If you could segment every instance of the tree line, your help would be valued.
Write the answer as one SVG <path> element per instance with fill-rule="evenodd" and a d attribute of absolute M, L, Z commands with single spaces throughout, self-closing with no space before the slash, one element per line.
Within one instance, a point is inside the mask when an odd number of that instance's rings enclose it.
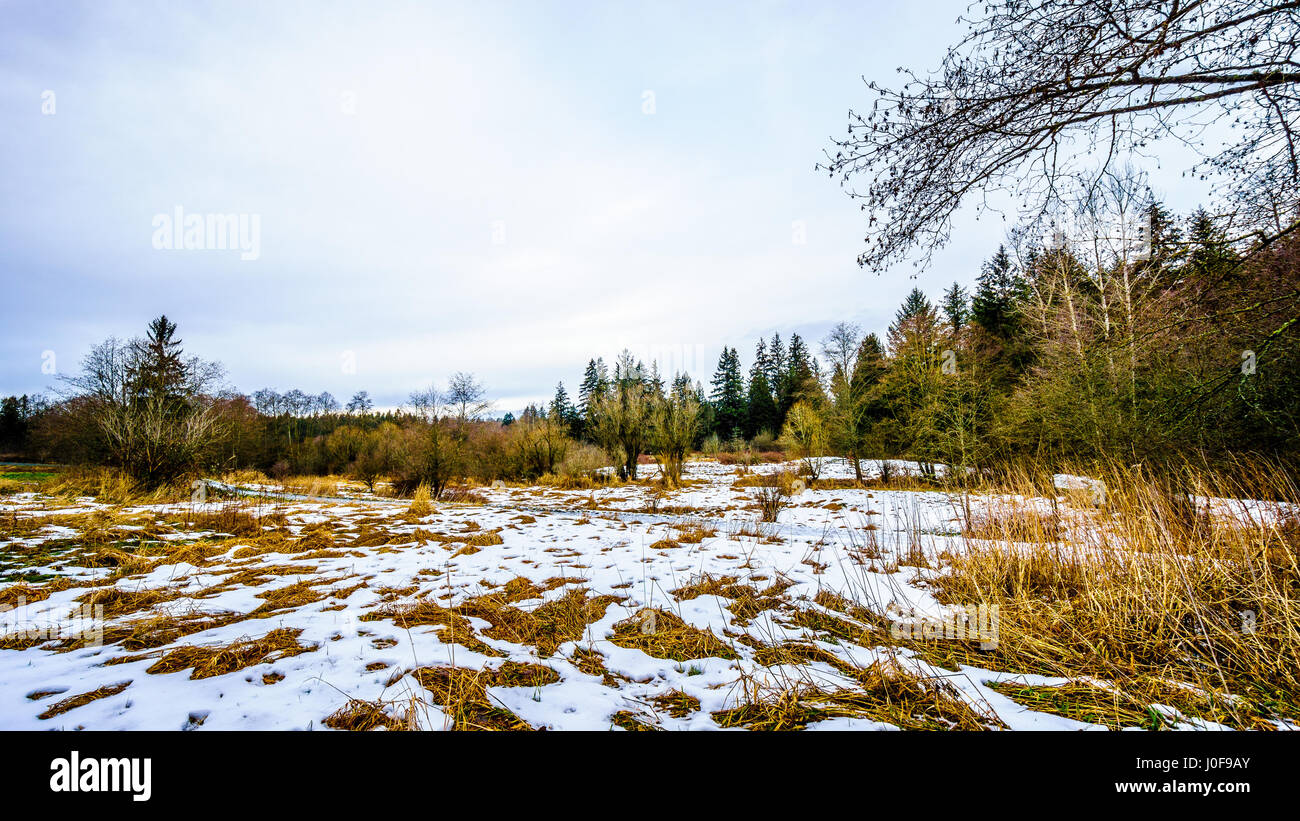
<path fill-rule="evenodd" d="M 814 353 L 798 334 L 759 339 L 747 370 L 735 348 L 725 346 L 708 388 L 685 372 L 666 377 L 624 351 L 609 368 L 600 356 L 589 360 L 573 400 L 561 381 L 551 402 L 493 419 L 485 388 L 468 372 L 411 394 L 403 408 L 378 412 L 364 390 L 342 407 L 331 395 L 263 389 L 246 396 L 225 386 L 222 366 L 185 353 L 174 322 L 159 316 L 137 340 L 111 339 L 93 348 L 55 397 L 9 397 L 0 402 L 0 443 L 6 452 L 43 460 L 116 466 L 151 485 L 201 472 L 254 467 L 274 475 L 349 473 L 370 484 L 386 476 L 401 490 L 427 484 L 436 495 L 457 480 L 534 479 L 550 475 L 586 482 L 602 466 L 633 480 L 645 455 L 659 464 L 664 482 L 678 483 L 685 458 L 694 451 L 776 451 L 801 459 L 815 475 L 818 455 L 846 456 L 861 476 L 862 458 L 904 457 L 970 474 L 1022 458 L 1060 462 L 1118 459 L 1155 465 L 1175 459 L 1227 460 L 1246 453 L 1292 462 L 1300 451 L 1300 327 L 1284 320 L 1294 309 L 1300 240 L 1284 237 L 1261 252 L 1240 253 L 1213 216 L 1199 210 L 1180 219 L 1117 177 L 1104 204 L 1040 242 L 1015 231 L 981 266 L 971 294 L 957 282 L 933 299 L 916 287 L 903 299 L 883 337 L 843 321 L 832 328 Z"/>

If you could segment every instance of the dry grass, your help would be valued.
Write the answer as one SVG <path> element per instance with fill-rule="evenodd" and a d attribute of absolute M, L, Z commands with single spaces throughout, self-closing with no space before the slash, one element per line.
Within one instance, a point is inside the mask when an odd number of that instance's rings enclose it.
<path fill-rule="evenodd" d="M 73 500 L 90 497 L 101 503 L 116 505 L 153 501 L 170 501 L 169 496 L 177 496 L 175 492 L 169 494 L 164 490 L 148 493 L 124 472 L 108 468 L 74 468 L 63 472 L 43 485 L 43 492 L 60 499 Z"/>
<path fill-rule="evenodd" d="M 499 656 L 503 654 L 483 642 L 477 635 L 468 619 L 456 609 L 445 607 L 429 600 L 421 600 L 411 604 L 390 606 L 373 610 L 360 617 L 361 622 L 388 619 L 404 630 L 414 627 L 428 625 L 443 628 L 439 633 L 439 641 L 450 644 L 458 644 L 482 655 Z"/>
<path fill-rule="evenodd" d="M 963 606 L 981 604 L 999 607 L 997 648 L 983 653 L 953 642 L 936 649 L 948 664 L 971 663 L 988 668 L 1110 682 L 1123 695 L 1116 703 L 1144 715 L 1152 703 L 1169 703 L 1171 680 L 1205 696 L 1186 704 L 1185 713 L 1242 728 L 1258 726 L 1261 718 L 1300 718 L 1300 571 L 1297 566 L 1300 532 L 1284 507 L 1273 504 L 1237 506 L 1234 520 L 1213 519 L 1186 501 L 1185 492 L 1195 497 L 1296 499 L 1296 489 L 1285 472 L 1262 467 L 1251 474 L 1250 483 L 1190 471 L 1182 477 L 1180 493 L 1171 493 L 1169 483 L 1115 469 L 1102 475 L 1108 487 L 1107 509 L 1092 513 L 1091 526 L 1073 528 L 1069 544 L 1054 542 L 1054 531 L 1030 512 L 1017 518 L 1013 511 L 970 530 L 980 538 L 954 557 L 932 581 L 942 601 Z"/>
<path fill-rule="evenodd" d="M 385 703 L 354 699 L 350 699 L 344 706 L 323 720 L 323 724 L 332 729 L 348 731 L 366 731 L 375 729 L 396 730 L 408 729 L 409 721 L 392 716 L 387 710 Z"/>
<path fill-rule="evenodd" d="M 111 685 L 102 686 L 92 691 L 67 698 L 55 703 L 38 715 L 38 719 L 47 720 L 76 708 L 100 699 L 116 695 L 124 691 L 132 682 L 128 680 Z"/>
<path fill-rule="evenodd" d="M 433 508 L 431 502 L 431 492 L 428 483 L 422 483 L 417 487 L 412 496 L 411 504 L 407 510 L 407 514 L 414 517 L 424 517 L 433 513 Z"/>
<path fill-rule="evenodd" d="M 220 535 L 247 538 L 262 537 L 268 530 L 276 532 L 288 523 L 282 512 L 257 506 L 251 506 L 238 502 L 223 503 L 216 511 L 192 509 L 184 513 L 178 521 L 187 531 L 212 532 Z"/>
<path fill-rule="evenodd" d="M 716 529 L 701 521 L 695 520 L 685 522 L 675 526 L 677 533 L 676 541 L 686 544 L 698 544 L 716 535 Z"/>
<path fill-rule="evenodd" d="M 350 484 L 348 480 L 344 477 L 333 475 L 325 476 L 302 476 L 286 477 L 278 483 L 284 492 L 310 496 L 335 496 L 339 494 L 340 486 Z"/>
<path fill-rule="evenodd" d="M 452 728 L 456 730 L 532 730 L 531 726 L 514 714 L 493 701 L 486 691 L 486 687 L 537 687 L 559 681 L 559 676 L 551 669 L 544 666 L 507 662 L 498 669 L 472 670 L 456 667 L 427 667 L 414 670 L 410 675 L 424 688 L 430 692 L 433 701 L 452 722 Z"/>
<path fill-rule="evenodd" d="M 1138 727 L 1149 729 L 1159 729 L 1162 723 L 1159 713 L 1149 707 L 1145 709 L 1118 690 L 1107 690 L 1084 682 L 1053 686 L 1031 686 L 1006 682 L 989 684 L 992 688 L 1030 709 L 1093 724 L 1103 725 L 1113 730 Z"/>
<path fill-rule="evenodd" d="M 651 702 L 658 708 L 676 718 L 683 718 L 700 709 L 701 703 L 699 699 L 680 690 L 675 689 L 651 698 Z"/>
<path fill-rule="evenodd" d="M 702 595 L 714 595 L 733 600 L 727 607 L 739 625 L 747 625 L 758 613 L 782 606 L 785 602 L 780 595 L 794 584 L 786 579 L 775 581 L 762 590 L 751 585 L 741 584 L 736 576 L 715 577 L 707 575 L 670 593 L 680 601 L 690 600 Z"/>
<path fill-rule="evenodd" d="M 717 638 L 713 633 L 693 627 L 673 613 L 656 609 L 647 609 L 637 615 L 616 624 L 611 642 L 622 647 L 641 650 L 649 655 L 683 662 L 708 658 L 739 659 L 738 655 L 734 649 Z"/>
<path fill-rule="evenodd" d="M 491 596 L 471 598 L 457 608 L 459 612 L 486 620 L 493 625 L 484 633 L 491 638 L 535 646 L 539 655 L 544 658 L 553 655 L 561 644 L 582 638 L 588 625 L 602 618 L 609 605 L 621 601 L 623 597 L 608 595 L 588 597 L 585 587 L 575 587 L 567 589 L 564 594 L 529 611 L 502 604 Z"/>
<path fill-rule="evenodd" d="M 962 534 L 969 539 L 1045 544 L 1061 541 L 1065 530 L 1059 515 L 1046 514 L 1010 506 L 1006 509 L 989 512 L 965 521 Z"/>
<path fill-rule="evenodd" d="M 10 585 L 0 590 L 0 611 L 7 610 L 25 604 L 29 604 L 45 600 L 53 593 L 70 588 L 73 584 L 65 578 L 60 577 L 40 586 L 34 586 L 24 583 L 18 583 Z"/>
<path fill-rule="evenodd" d="M 864 668 L 847 668 L 855 686 L 831 690 L 817 687 L 806 681 L 791 681 L 774 684 L 760 683 L 752 679 L 741 679 L 742 702 L 733 709 L 712 713 L 719 726 L 777 731 L 801 729 L 811 723 L 837 717 L 848 717 L 872 720 L 912 730 L 979 730 L 1003 726 L 990 711 L 977 709 L 965 701 L 951 684 L 941 679 L 924 678 L 904 669 L 891 656 L 876 661 Z"/>
<path fill-rule="evenodd" d="M 644 719 L 629 711 L 624 710 L 613 713 L 610 718 L 611 724 L 626 731 L 659 731 L 663 729 L 647 722 Z"/>
<path fill-rule="evenodd" d="M 757 487 L 756 500 L 761 522 L 772 523 L 777 521 L 780 511 L 788 507 L 792 500 L 801 490 L 801 480 L 791 471 L 781 471 L 765 476 L 744 477 L 754 481 L 733 483 L 733 487 L 740 486 L 750 486 Z"/>
<path fill-rule="evenodd" d="M 192 668 L 190 679 L 198 679 L 227 674 L 252 666 L 312 651 L 318 648 L 314 645 L 304 645 L 297 642 L 302 629 L 279 628 L 270 632 L 261 638 L 241 640 L 226 646 L 211 647 L 201 646 L 188 646 L 167 652 L 145 672 L 153 674 L 168 674 Z"/>
<path fill-rule="evenodd" d="M 141 610 L 148 609 L 180 597 L 182 593 L 164 588 L 127 589 L 114 586 L 95 588 L 79 597 L 76 601 L 90 607 L 102 606 L 104 618 L 114 618 L 135 613 Z"/>

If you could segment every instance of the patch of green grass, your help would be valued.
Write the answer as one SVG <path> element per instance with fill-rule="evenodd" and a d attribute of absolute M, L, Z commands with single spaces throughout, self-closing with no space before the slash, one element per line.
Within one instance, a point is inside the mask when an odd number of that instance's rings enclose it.
<path fill-rule="evenodd" d="M 58 475 L 54 472 L 34 471 L 4 471 L 0 473 L 0 479 L 7 479 L 22 482 L 32 482 L 41 483 L 49 480 Z"/>
<path fill-rule="evenodd" d="M 1104 725 L 1115 731 L 1128 727 L 1143 727 L 1147 729 L 1159 729 L 1162 722 L 1160 714 L 1149 708 L 1144 710 L 1119 694 L 1083 684 L 1071 684 L 1052 686 L 1031 686 L 1005 682 L 989 684 L 989 686 L 1029 709 L 1088 723 Z"/>

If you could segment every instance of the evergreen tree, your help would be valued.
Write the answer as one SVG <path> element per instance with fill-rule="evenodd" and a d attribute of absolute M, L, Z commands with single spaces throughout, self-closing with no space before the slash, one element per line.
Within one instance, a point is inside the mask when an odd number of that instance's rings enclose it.
<path fill-rule="evenodd" d="M 604 394 L 608 387 L 608 380 L 607 373 L 603 359 L 598 358 L 590 360 L 587 366 L 580 386 L 579 399 L 579 411 L 584 419 L 589 419 L 593 401 Z"/>
<path fill-rule="evenodd" d="M 1152 201 L 1144 211 L 1145 224 L 1142 228 L 1143 256 L 1142 264 L 1152 270 L 1159 281 L 1171 285 L 1176 268 L 1172 263 L 1176 256 L 1182 240 L 1182 232 L 1172 213 L 1158 201 Z"/>
<path fill-rule="evenodd" d="M 735 349 L 724 347 L 715 375 L 711 383 L 713 389 L 710 398 L 715 414 L 714 429 L 720 438 L 725 440 L 740 435 L 747 411 L 744 382 L 739 358 Z"/>
<path fill-rule="evenodd" d="M 778 409 L 778 418 L 782 426 L 791 407 L 800 400 L 807 400 L 816 404 L 822 397 L 821 386 L 806 345 L 798 333 L 791 333 L 786 372 L 782 380 L 781 391 L 777 401 Z"/>
<path fill-rule="evenodd" d="M 770 360 L 765 340 L 760 337 L 756 345 L 755 352 L 755 361 L 750 371 L 751 381 L 754 374 L 761 371 L 764 376 L 764 380 L 768 385 L 770 392 L 771 380 Z"/>
<path fill-rule="evenodd" d="M 665 384 L 660 372 L 657 360 L 653 360 L 647 380 L 647 386 L 653 396 L 660 398 L 664 398 L 664 392 Z"/>
<path fill-rule="evenodd" d="M 163 314 L 150 322 L 146 336 L 132 344 L 133 361 L 129 374 L 133 394 L 139 400 L 160 400 L 167 414 L 178 412 L 183 401 L 190 392 L 185 364 L 182 358 L 182 340 L 175 339 L 176 325 Z"/>
<path fill-rule="evenodd" d="M 777 416 L 777 409 L 768 376 L 771 365 L 765 342 L 761 337 L 756 344 L 755 359 L 749 373 L 749 383 L 747 392 L 746 413 L 743 434 L 746 439 L 751 439 L 761 432 L 766 431 L 775 436 L 780 434 Z"/>
<path fill-rule="evenodd" d="M 873 443 L 874 428 L 885 413 L 884 405 L 877 396 L 877 385 L 887 369 L 883 348 L 878 337 L 873 332 L 861 340 L 854 354 L 851 374 L 844 380 L 837 380 L 834 386 L 835 402 L 827 416 L 830 443 L 837 453 L 845 457 L 853 468 L 857 480 L 862 481 L 861 459 L 868 454 L 868 449 Z"/>
<path fill-rule="evenodd" d="M 778 412 L 768 384 L 765 369 L 751 368 L 747 397 L 747 410 L 745 423 L 743 427 L 743 434 L 748 440 L 765 430 L 774 436 L 778 434 L 777 418 Z"/>
<path fill-rule="evenodd" d="M 1234 263 L 1236 258 L 1227 240 L 1225 232 L 1218 226 L 1213 217 L 1203 209 L 1197 209 L 1190 217 L 1188 235 L 1190 251 L 1185 268 L 1186 276 L 1207 285 L 1223 281 L 1235 267 Z"/>
<path fill-rule="evenodd" d="M 969 318 L 968 293 L 959 283 L 954 282 L 949 290 L 945 292 L 942 307 L 946 319 L 953 332 L 960 332 Z"/>
<path fill-rule="evenodd" d="M 26 443 L 30 413 L 28 396 L 7 396 L 0 404 L 0 449 L 17 451 L 23 449 Z"/>
<path fill-rule="evenodd" d="M 768 348 L 767 365 L 767 380 L 773 395 L 774 402 L 779 403 L 784 393 L 784 385 L 787 368 L 786 354 L 779 333 L 774 333 L 772 340 Z"/>
<path fill-rule="evenodd" d="M 1018 307 L 1026 295 L 1027 287 L 1023 277 L 1019 275 L 1005 246 L 1000 246 L 997 253 L 985 263 L 979 276 L 971 307 L 971 319 L 989 333 L 1004 340 L 1010 338 L 1019 330 Z"/>
<path fill-rule="evenodd" d="M 933 306 L 924 293 L 918 288 L 914 287 L 907 295 L 897 311 L 895 318 L 895 325 L 901 325 L 910 319 L 933 311 Z"/>
<path fill-rule="evenodd" d="M 689 396 L 694 397 L 698 402 L 702 402 L 703 398 L 697 390 L 690 378 L 689 374 L 682 372 L 676 375 L 673 380 L 671 390 L 671 394 L 674 398 Z"/>
<path fill-rule="evenodd" d="M 550 416 L 555 419 L 566 424 L 571 424 L 576 414 L 562 381 L 557 384 L 557 389 L 548 409 Z"/>

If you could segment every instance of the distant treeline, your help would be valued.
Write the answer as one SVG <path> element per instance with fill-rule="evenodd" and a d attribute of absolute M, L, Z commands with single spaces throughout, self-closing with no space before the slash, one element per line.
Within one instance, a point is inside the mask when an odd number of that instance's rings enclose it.
<path fill-rule="evenodd" d="M 553 473 L 579 478 L 608 463 L 634 477 L 641 454 L 653 454 L 673 480 L 690 450 L 785 451 L 797 456 L 903 457 L 975 470 L 1022 458 L 1051 461 L 1129 460 L 1154 464 L 1176 459 L 1217 461 L 1248 453 L 1292 463 L 1300 450 L 1300 241 L 1290 236 L 1243 254 L 1236 251 L 1214 219 L 1200 211 L 1181 221 L 1154 202 L 1144 209 L 1137 252 L 1098 251 L 1098 236 L 1056 236 L 1049 245 L 1012 240 L 983 264 L 972 295 L 956 283 L 935 301 L 913 288 L 883 338 L 842 322 L 821 341 L 817 355 L 798 334 L 759 340 L 747 371 L 735 348 L 725 348 L 707 389 L 685 372 L 666 378 L 625 351 L 609 368 L 601 357 L 589 360 L 574 401 L 561 382 L 551 403 L 490 420 L 484 388 L 469 373 L 456 373 L 445 388 L 417 391 L 400 411 L 377 412 L 364 390 L 343 406 L 328 394 L 259 390 L 249 396 L 225 388 L 221 366 L 184 354 L 174 323 L 160 316 L 142 337 L 125 343 L 111 338 L 93 349 L 54 397 L 6 397 L 0 405 L 0 452 L 32 459 L 118 466 L 151 484 L 209 470 L 256 468 L 272 474 L 351 473 L 368 482 L 385 475 L 404 486 L 427 484 L 436 491 L 458 479 L 532 478 Z"/>

